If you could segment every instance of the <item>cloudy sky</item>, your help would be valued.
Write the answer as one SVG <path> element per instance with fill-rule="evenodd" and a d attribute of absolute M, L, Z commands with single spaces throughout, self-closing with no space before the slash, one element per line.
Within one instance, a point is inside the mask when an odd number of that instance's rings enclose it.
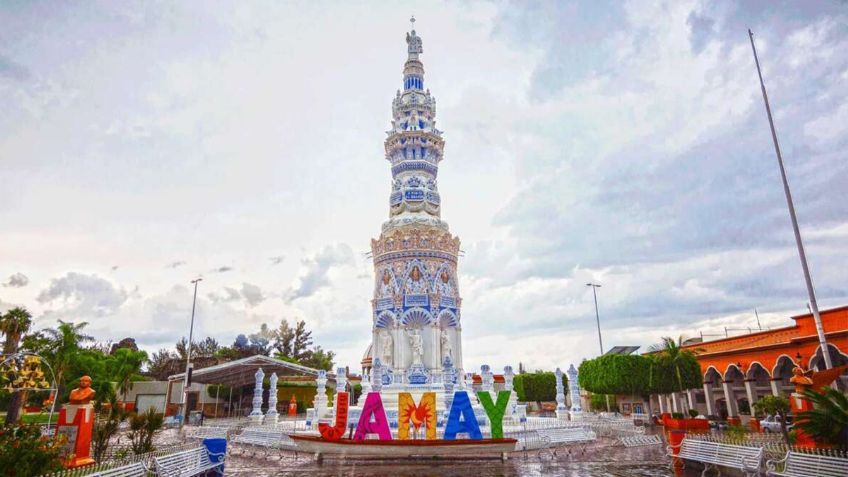
<path fill-rule="evenodd" d="M 848 305 L 848 5 L 843 1 L 749 1 L 593 2 L 384 3 L 318 2 L 2 2 L 0 18 L 0 309 L 22 304 L 34 313 L 37 327 L 54 326 L 57 319 L 89 321 L 89 331 L 104 340 L 133 336 L 148 351 L 168 346 L 187 333 L 191 302 L 190 280 L 201 274 L 197 333 L 230 344 L 235 336 L 284 319 L 306 319 L 318 343 L 339 353 L 338 363 L 356 368 L 370 336 L 371 263 L 364 255 L 388 214 L 390 175 L 382 144 L 406 54 L 404 35 L 412 12 L 423 41 L 427 85 L 438 100 L 438 123 L 448 141 L 439 177 L 444 219 L 464 242 L 460 270 L 466 367 L 523 363 L 532 369 L 575 364 L 598 353 L 592 296 L 585 282 L 597 281 L 604 345 L 648 345 L 667 335 L 723 332 L 723 327 L 755 327 L 754 306 L 766 326 L 786 326 L 807 300 L 746 29 L 754 30 L 821 307 Z"/>

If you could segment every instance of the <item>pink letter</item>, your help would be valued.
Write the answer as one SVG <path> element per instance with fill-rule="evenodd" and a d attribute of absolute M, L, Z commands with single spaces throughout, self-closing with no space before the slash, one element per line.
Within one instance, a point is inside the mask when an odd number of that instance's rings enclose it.
<path fill-rule="evenodd" d="M 393 440 L 383 405 L 379 392 L 369 392 L 365 401 L 360 418 L 354 436 L 354 440 L 364 440 L 367 434 L 377 434 L 380 440 Z"/>

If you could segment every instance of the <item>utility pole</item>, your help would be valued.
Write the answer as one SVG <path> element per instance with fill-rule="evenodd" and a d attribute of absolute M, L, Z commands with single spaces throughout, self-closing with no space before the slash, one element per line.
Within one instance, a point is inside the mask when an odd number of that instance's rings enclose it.
<path fill-rule="evenodd" d="M 187 411 L 188 389 L 190 385 L 190 381 L 192 368 L 191 359 L 191 355 L 193 339 L 193 329 L 195 314 L 198 283 L 203 279 L 199 277 L 196 279 L 191 281 L 194 285 L 194 290 L 189 338 L 187 345 L 187 352 L 185 376 L 183 390 L 183 399 L 180 426 L 181 429 L 187 418 Z"/>
<path fill-rule="evenodd" d="M 748 31 L 762 92 L 774 146 L 779 166 L 786 199 L 793 228 L 796 243 L 809 297 L 809 302 L 822 352 L 826 369 L 833 368 L 818 307 L 804 248 L 793 202 L 777 137 L 769 102 L 761 71 L 755 46 L 752 31 Z"/>

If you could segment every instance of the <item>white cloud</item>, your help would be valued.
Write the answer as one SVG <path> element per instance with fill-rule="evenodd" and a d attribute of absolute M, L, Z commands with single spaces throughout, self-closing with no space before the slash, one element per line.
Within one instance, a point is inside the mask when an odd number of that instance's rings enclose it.
<path fill-rule="evenodd" d="M 745 29 L 754 28 L 821 306 L 846 304 L 845 229 L 848 212 L 848 165 L 838 153 L 847 136 L 844 97 L 848 66 L 844 9 L 834 2 L 768 8 L 706 0 L 677 2 L 589 2 L 426 4 L 416 14 L 425 49 L 426 83 L 439 102 L 438 123 L 448 143 L 439 178 L 444 217 L 464 243 L 460 272 L 466 364 L 561 366 L 597 354 L 593 303 L 585 281 L 600 281 L 599 302 L 605 344 L 650 344 L 659 338 L 744 319 L 754 305 L 777 323 L 806 301 Z M 363 256 L 388 213 L 389 171 L 381 146 L 405 55 L 406 6 L 379 4 L 222 4 L 200 10 L 190 5 L 84 8 L 71 4 L 46 10 L 25 5 L 1 5 L 0 93 L 8 100 L 0 110 L 0 181 L 18 186 L 0 189 L 0 277 L 26 270 L 33 287 L 2 287 L 4 302 L 27 304 L 38 317 L 89 319 L 94 334 L 115 338 L 133 336 L 148 350 L 186 336 L 193 292 L 188 282 L 201 274 L 196 334 L 216 336 L 222 343 L 288 316 L 306 319 L 320 345 L 339 352 L 339 363 L 356 367 L 370 335 L 371 268 Z"/>
<path fill-rule="evenodd" d="M 29 283 L 29 278 L 21 272 L 17 272 L 11 275 L 10 275 L 6 282 L 1 286 L 5 287 L 20 288 L 27 286 Z"/>

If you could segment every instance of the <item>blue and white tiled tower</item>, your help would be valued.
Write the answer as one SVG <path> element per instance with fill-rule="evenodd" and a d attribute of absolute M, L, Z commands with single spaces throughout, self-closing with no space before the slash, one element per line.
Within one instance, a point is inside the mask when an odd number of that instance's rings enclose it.
<path fill-rule="evenodd" d="M 372 359 L 379 358 L 383 366 L 383 385 L 427 385 L 440 384 L 445 358 L 449 357 L 458 374 L 462 373 L 462 356 L 460 318 L 461 301 L 457 284 L 457 261 L 460 243 L 458 238 L 451 235 L 447 223 L 440 219 L 441 198 L 437 186 L 438 166 L 443 157 L 444 141 L 435 121 L 436 109 L 435 99 L 425 87 L 424 70 L 420 57 L 423 51 L 421 38 L 413 30 L 406 35 L 408 57 L 403 70 L 403 89 L 398 91 L 392 103 L 392 122 L 385 141 L 385 156 L 391 166 L 392 183 L 389 198 L 389 219 L 383 224 L 381 236 L 371 242 L 375 273 L 373 308 L 372 343 L 362 362 L 366 372 Z"/>

